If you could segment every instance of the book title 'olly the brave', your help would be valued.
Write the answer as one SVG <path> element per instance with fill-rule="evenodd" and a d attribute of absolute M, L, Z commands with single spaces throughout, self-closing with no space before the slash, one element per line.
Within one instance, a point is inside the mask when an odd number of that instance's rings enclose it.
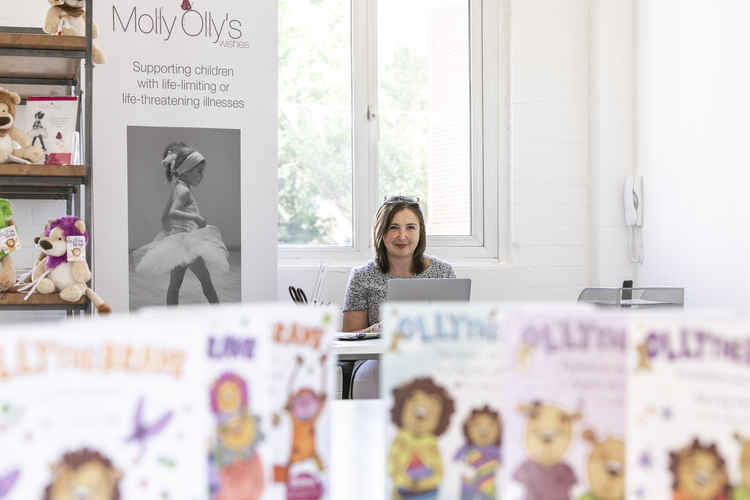
<path fill-rule="evenodd" d="M 163 37 L 163 41 L 169 41 L 173 36 L 177 27 L 188 37 L 205 37 L 217 43 L 224 37 L 236 41 L 243 37 L 242 23 L 239 19 L 231 18 L 228 12 L 222 18 L 209 11 L 184 10 L 179 14 L 171 15 L 165 11 L 164 7 L 153 8 L 153 10 L 143 11 L 134 6 L 130 11 L 118 11 L 117 7 L 112 5 L 112 32 L 120 30 L 124 33 L 131 32 L 135 34 L 155 35 Z"/>

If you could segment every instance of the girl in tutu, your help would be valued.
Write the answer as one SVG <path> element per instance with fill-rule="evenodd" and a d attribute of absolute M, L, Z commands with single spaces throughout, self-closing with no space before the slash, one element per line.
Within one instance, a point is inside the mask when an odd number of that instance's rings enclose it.
<path fill-rule="evenodd" d="M 228 253 L 219 229 L 214 226 L 206 224 L 205 218 L 200 215 L 199 209 L 191 188 L 199 185 L 203 178 L 206 161 L 201 153 L 183 143 L 170 143 L 164 152 L 162 162 L 167 180 L 172 186 L 172 191 L 161 217 L 162 229 L 151 242 L 135 251 L 136 271 L 140 273 L 159 274 L 169 273 L 170 279 L 166 301 L 168 305 L 178 304 L 180 289 L 188 267 L 200 281 L 205 296 L 210 303 L 218 303 L 219 299 L 211 279 L 211 272 L 227 272 L 229 268 L 227 257 Z"/>

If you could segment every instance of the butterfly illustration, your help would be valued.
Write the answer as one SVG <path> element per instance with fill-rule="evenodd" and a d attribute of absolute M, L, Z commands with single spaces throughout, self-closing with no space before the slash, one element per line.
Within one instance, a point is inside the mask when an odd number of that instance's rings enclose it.
<path fill-rule="evenodd" d="M 138 401 L 134 422 L 134 428 L 132 434 L 126 438 L 126 442 L 138 442 L 140 445 L 140 451 L 136 459 L 137 463 L 145 453 L 148 440 L 161 433 L 172 418 L 174 412 L 170 410 L 165 413 L 152 424 L 148 425 L 143 422 L 143 409 L 146 398 L 142 397 Z"/>
<path fill-rule="evenodd" d="M 188 11 L 192 10 L 192 8 L 191 4 L 189 0 L 183 0 L 181 7 L 182 9 Z"/>
<path fill-rule="evenodd" d="M 10 493 L 18 479 L 21 473 L 20 469 L 16 468 L 1 477 L 0 478 L 0 498 L 6 498 Z"/>

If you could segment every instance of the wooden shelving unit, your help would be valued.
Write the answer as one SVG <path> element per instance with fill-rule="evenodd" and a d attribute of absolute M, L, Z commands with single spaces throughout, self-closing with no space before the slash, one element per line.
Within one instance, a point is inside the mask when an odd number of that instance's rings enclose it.
<path fill-rule="evenodd" d="M 92 133 L 91 118 L 93 67 L 91 60 L 91 37 L 52 36 L 42 33 L 40 29 L 24 29 L 0 27 L 0 86 L 12 89 L 31 86 L 46 87 L 63 87 L 67 94 L 79 96 L 79 120 L 78 129 L 81 136 L 83 165 L 44 165 L 0 164 L 0 197 L 11 199 L 53 199 L 66 200 L 66 214 L 85 218 L 90 235 L 93 227 L 91 209 L 91 137 Z M 0 293 L 0 310 L 65 310 L 69 316 L 83 312 L 91 313 L 91 305 L 85 298 L 75 303 L 65 302 L 55 294 L 49 295 L 34 294 L 24 301 L 25 293 Z M 87 32 L 91 33 L 91 7 L 90 2 L 86 12 Z M 87 246 L 87 258 L 94 273 L 92 245 Z"/>

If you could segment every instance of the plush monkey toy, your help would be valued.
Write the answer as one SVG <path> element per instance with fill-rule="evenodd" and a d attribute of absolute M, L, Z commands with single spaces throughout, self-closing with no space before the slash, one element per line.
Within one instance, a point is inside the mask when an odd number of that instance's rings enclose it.
<path fill-rule="evenodd" d="M 86 36 L 85 0 L 49 0 L 51 6 L 48 11 L 44 25 L 44 31 L 51 35 L 82 36 Z M 92 59 L 95 64 L 101 64 L 105 63 L 105 58 L 103 53 L 96 46 L 92 46 Z M 92 38 L 98 38 L 98 27 L 93 23 L 92 32 Z"/>
<path fill-rule="evenodd" d="M 41 163 L 43 156 L 43 152 L 39 146 L 32 146 L 31 138 L 25 133 L 15 126 L 16 114 L 16 105 L 20 103 L 20 96 L 13 92 L 0 88 L 0 163 L 5 163 L 10 161 L 19 162 L 28 161 L 34 163 Z M 20 148 L 16 149 L 13 142 L 20 144 Z"/>

